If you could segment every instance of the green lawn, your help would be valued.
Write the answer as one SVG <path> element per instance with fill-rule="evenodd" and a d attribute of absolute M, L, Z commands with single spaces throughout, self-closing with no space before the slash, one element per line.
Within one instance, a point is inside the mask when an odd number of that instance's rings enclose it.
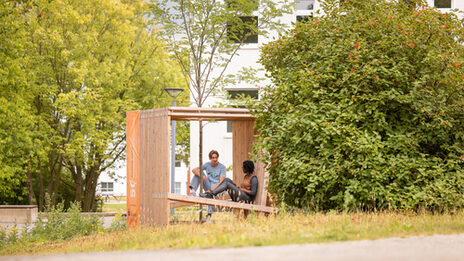
<path fill-rule="evenodd" d="M 126 211 L 126 203 L 121 203 L 113 204 L 115 203 L 110 204 L 104 203 L 103 205 L 102 212 L 112 212 L 125 213 Z"/>
<path fill-rule="evenodd" d="M 423 235 L 464 233 L 464 211 L 451 214 L 423 214 L 390 212 L 384 213 L 336 213 L 294 214 L 284 213 L 274 216 L 265 217 L 252 215 L 247 219 L 238 220 L 231 212 L 216 213 L 213 217 L 214 223 L 210 224 L 199 224 L 195 222 L 198 218 L 197 214 L 191 211 L 178 211 L 171 221 L 176 221 L 176 225 L 154 228 L 147 227 L 108 233 L 101 232 L 90 236 L 76 238 L 62 242 L 44 242 L 25 245 L 21 247 L 15 246 L 0 250 L 0 254 L 5 255 L 49 254 L 77 252 L 155 249 L 168 249 L 230 247 L 271 245 L 313 243 L 353 240 L 374 239 L 390 237 L 404 237 L 416 235 Z"/>

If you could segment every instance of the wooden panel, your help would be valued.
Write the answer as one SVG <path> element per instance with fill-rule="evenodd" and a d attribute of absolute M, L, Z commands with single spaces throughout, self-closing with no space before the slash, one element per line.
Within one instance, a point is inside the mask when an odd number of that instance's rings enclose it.
<path fill-rule="evenodd" d="M 243 180 L 244 174 L 242 169 L 243 161 L 250 159 L 249 154 L 252 150 L 252 144 L 254 140 L 254 132 L 253 128 L 254 124 L 254 121 L 233 121 L 232 126 L 233 153 L 233 179 L 235 184 L 240 185 Z"/>
<path fill-rule="evenodd" d="M 139 138 L 140 133 L 139 130 L 139 121 L 140 115 L 139 111 L 132 111 L 127 113 L 126 120 L 127 118 L 126 127 L 126 156 L 127 162 L 126 166 L 127 192 L 127 228 L 139 227 L 139 207 L 140 202 L 139 197 L 140 193 L 139 186 L 139 167 L 140 161 L 139 157 L 140 153 Z"/>
<path fill-rule="evenodd" d="M 243 179 L 244 174 L 242 169 L 243 161 L 250 159 L 249 155 L 252 150 L 252 146 L 254 141 L 255 132 L 253 128 L 254 126 L 254 121 L 247 120 L 249 121 L 233 121 L 232 125 L 233 129 L 233 168 L 234 182 L 238 185 L 240 185 Z M 266 201 L 267 191 L 266 192 L 267 184 L 267 177 L 265 177 L 265 165 L 259 162 L 255 162 L 255 174 L 257 177 L 259 182 L 257 195 L 255 197 L 255 204 L 260 205 L 265 205 Z"/>
<path fill-rule="evenodd" d="M 142 225 L 167 225 L 169 221 L 169 202 L 167 198 L 157 198 L 155 199 L 150 196 L 154 193 L 159 193 L 164 194 L 169 192 L 170 174 L 170 150 L 169 146 L 170 134 L 170 122 L 168 114 L 159 114 L 155 117 L 144 117 L 143 110 L 141 117 L 141 138 L 140 142 L 141 146 L 140 154 L 141 152 L 140 188 L 141 192 L 140 205 L 140 221 Z"/>
<path fill-rule="evenodd" d="M 256 168 L 255 173 L 258 178 L 259 182 L 258 186 L 258 190 L 257 194 L 255 198 L 255 204 L 262 205 L 266 205 L 267 195 L 268 176 L 268 172 L 265 169 L 265 165 L 261 162 L 256 163 Z"/>
<path fill-rule="evenodd" d="M 277 212 L 277 208 L 270 207 L 253 204 L 249 204 L 236 202 L 204 198 L 191 196 L 187 196 L 170 193 L 167 193 L 167 197 L 172 200 L 178 201 L 185 202 L 195 203 L 205 205 L 219 206 L 237 209 L 254 210 L 252 211 L 273 213 Z M 163 198 L 163 195 L 154 194 L 152 198 Z"/>

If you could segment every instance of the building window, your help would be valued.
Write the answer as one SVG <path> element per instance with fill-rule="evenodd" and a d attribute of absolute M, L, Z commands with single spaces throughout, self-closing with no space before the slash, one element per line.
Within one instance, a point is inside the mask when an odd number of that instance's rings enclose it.
<path fill-rule="evenodd" d="M 311 15 L 297 15 L 296 18 L 297 23 L 303 22 L 307 22 L 311 20 L 312 20 L 313 16 Z"/>
<path fill-rule="evenodd" d="M 258 99 L 258 90 L 227 90 L 228 93 L 230 97 L 230 99 L 237 99 L 243 96 L 248 97 L 255 99 Z"/>
<path fill-rule="evenodd" d="M 101 182 L 101 192 L 113 192 L 114 190 L 113 182 Z"/>
<path fill-rule="evenodd" d="M 175 167 L 181 167 L 181 160 L 180 160 L 176 158 L 175 161 Z"/>
<path fill-rule="evenodd" d="M 226 3 L 228 8 L 241 12 L 243 14 L 249 14 L 254 11 L 257 11 L 259 6 L 259 0 L 238 1 L 235 0 L 225 0 L 225 4 Z"/>
<path fill-rule="evenodd" d="M 259 99 L 258 90 L 227 90 L 229 98 L 232 100 L 238 99 L 242 97 L 248 97 L 254 99 Z M 232 133 L 232 121 L 227 121 L 226 129 L 227 133 Z M 244 105 L 236 104 L 232 106 L 236 108 L 245 108 L 245 106 Z"/>
<path fill-rule="evenodd" d="M 296 9 L 299 10 L 313 10 L 314 8 L 314 4 L 315 0 L 297 0 L 296 3 Z"/>
<path fill-rule="evenodd" d="M 258 43 L 258 16 L 239 16 L 239 22 L 230 22 L 227 26 L 227 30 L 228 38 L 231 42 L 238 43 Z"/>
<path fill-rule="evenodd" d="M 441 8 L 451 8 L 451 0 L 435 0 L 434 5 L 436 6 L 434 7 Z"/>
<path fill-rule="evenodd" d="M 175 182 L 174 190 L 174 194 L 181 194 L 181 182 Z"/>

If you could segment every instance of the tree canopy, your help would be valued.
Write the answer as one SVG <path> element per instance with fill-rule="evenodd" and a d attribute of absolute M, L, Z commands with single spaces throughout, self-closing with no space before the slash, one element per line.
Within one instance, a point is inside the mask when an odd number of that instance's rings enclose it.
<path fill-rule="evenodd" d="M 464 206 L 464 108 L 463 104 L 464 72 L 462 65 L 464 61 L 464 30 L 462 21 L 453 13 L 444 14 L 420 1 L 411 1 L 416 5 L 406 4 L 401 1 L 365 0 L 335 1 L 329 0 L 322 3 L 323 15 L 298 25 L 279 39 L 263 47 L 261 60 L 274 84 L 264 88 L 262 98 L 253 109 L 260 135 L 257 147 L 266 162 L 270 162 L 270 189 L 277 194 L 279 199 L 289 205 L 321 210 L 334 209 L 416 209 L 444 210 Z"/>
<path fill-rule="evenodd" d="M 0 124 L 9 127 L 1 129 L 3 153 L 0 162 L 0 184 L 15 182 L 20 189 L 13 195 L 11 191 L 0 190 L 1 203 L 10 202 L 7 198 L 26 198 L 31 204 L 35 199 L 41 209 L 44 205 L 45 195 L 49 194 L 53 205 L 60 200 L 81 202 L 83 211 L 93 210 L 97 181 L 100 173 L 110 169 L 116 162 L 125 156 L 125 111 L 167 106 L 171 100 L 162 90 L 168 84 L 183 86 L 180 72 L 148 18 L 148 4 L 142 0 L 127 1 L 93 0 L 84 1 L 76 0 L 35 0 L 30 1 L 3 1 L 0 6 L 2 27 L 9 26 L 2 33 L 1 41 L 9 48 L 0 48 L 0 59 L 8 61 L 6 69 L 1 71 L 0 98 L 7 102 L 1 105 Z"/>

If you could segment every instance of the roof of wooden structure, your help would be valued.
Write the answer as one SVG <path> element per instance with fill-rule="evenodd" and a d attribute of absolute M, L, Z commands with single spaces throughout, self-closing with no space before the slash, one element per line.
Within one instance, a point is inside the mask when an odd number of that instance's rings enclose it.
<path fill-rule="evenodd" d="M 232 108 L 204 108 L 182 107 L 167 107 L 158 109 L 144 110 L 143 113 L 142 118 L 146 118 L 162 116 L 169 116 L 173 120 L 185 120 L 189 121 L 194 120 L 215 120 L 222 121 L 245 120 L 253 120 L 254 116 L 250 115 L 250 111 L 248 109 Z"/>

